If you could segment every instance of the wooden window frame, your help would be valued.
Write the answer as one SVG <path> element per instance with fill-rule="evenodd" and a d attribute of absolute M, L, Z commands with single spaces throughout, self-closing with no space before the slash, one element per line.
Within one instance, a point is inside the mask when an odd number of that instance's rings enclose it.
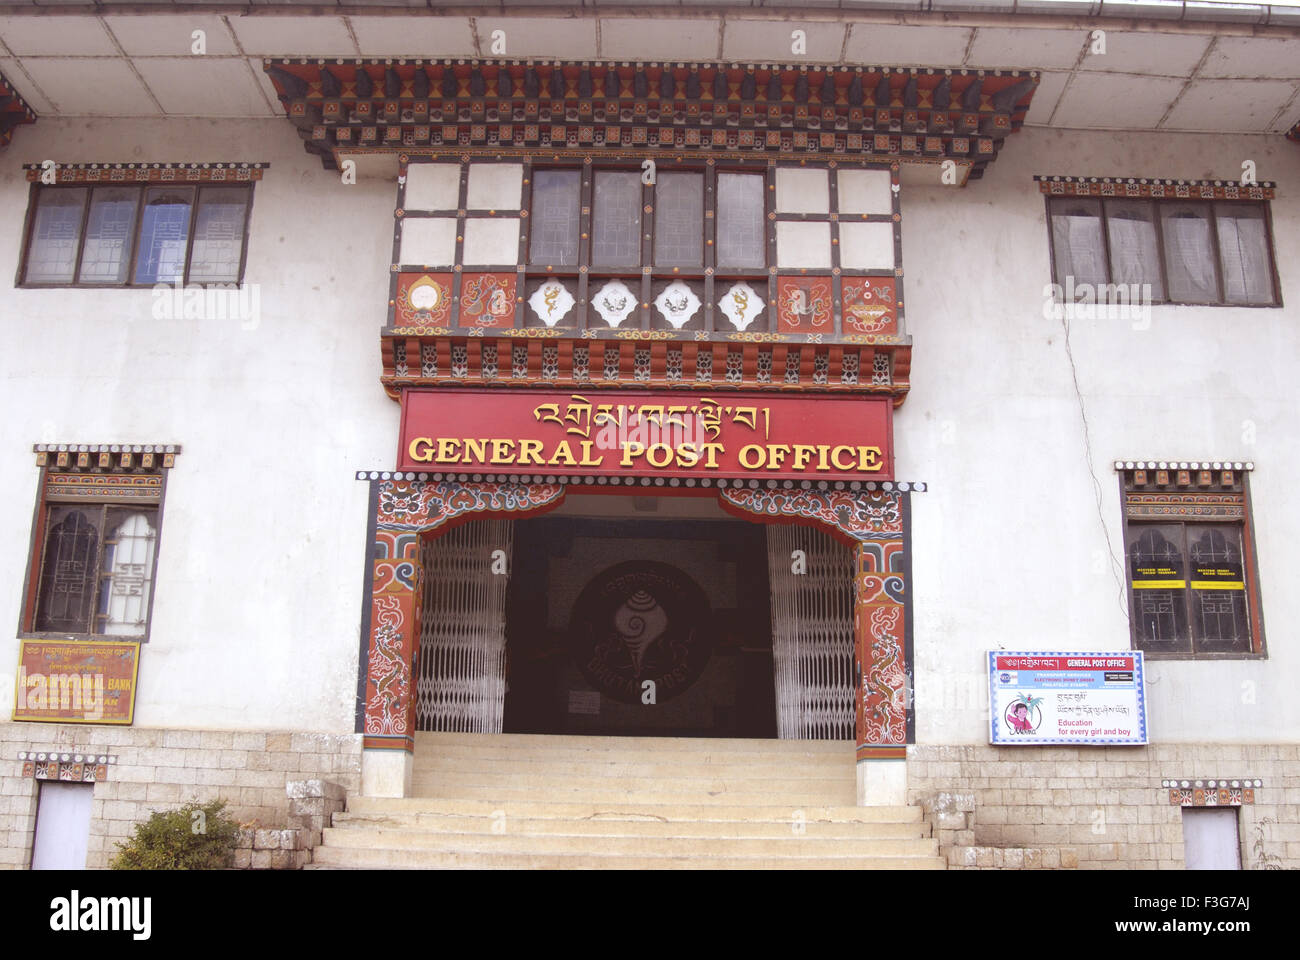
<path fill-rule="evenodd" d="M 1064 278 L 1059 275 L 1052 228 L 1054 208 L 1059 205 L 1080 201 L 1097 201 L 1100 212 L 1098 217 L 1105 257 L 1106 284 L 1112 283 L 1113 270 L 1107 207 L 1107 201 L 1121 201 L 1151 205 L 1161 280 L 1165 296 L 1151 301 L 1153 305 L 1200 306 L 1258 309 L 1283 308 L 1277 262 L 1270 200 L 1224 200 L 1195 197 L 1059 196 L 1046 194 L 1045 201 L 1049 254 L 1053 283 L 1064 289 Z M 1165 242 L 1160 205 L 1203 204 L 1208 208 L 1214 259 L 1213 266 L 1218 299 L 1213 301 L 1172 300 L 1167 273 Z M 1218 205 L 1254 206 L 1262 210 L 1269 265 L 1272 299 L 1269 303 L 1232 303 L 1225 300 L 1217 212 Z"/>
<path fill-rule="evenodd" d="M 1210 516 L 1171 516 L 1134 518 L 1129 516 L 1128 497 L 1140 490 L 1127 480 L 1127 471 L 1121 471 L 1119 477 L 1122 523 L 1122 564 L 1129 622 L 1129 649 L 1142 650 L 1147 660 L 1250 660 L 1267 659 L 1256 541 L 1248 470 L 1239 470 L 1243 512 L 1241 519 Z M 1139 639 L 1135 590 L 1130 575 L 1128 554 L 1131 531 L 1153 526 L 1180 526 L 1187 544 L 1187 528 L 1200 524 L 1241 527 L 1246 610 L 1250 649 L 1243 651 L 1198 651 L 1192 625 L 1192 604 L 1195 592 L 1190 585 L 1190 569 L 1187 574 L 1189 585 L 1183 589 L 1183 602 L 1186 607 L 1187 651 L 1167 651 L 1148 649 Z M 1176 492 L 1184 496 L 1213 496 L 1211 491 L 1180 488 Z M 1189 565 L 1191 561 L 1184 550 L 1183 561 Z M 1164 485 L 1169 492 L 1175 492 L 1173 486 Z M 1178 472 L 1171 466 L 1170 473 Z"/>
<path fill-rule="evenodd" d="M 107 494 L 75 499 L 47 495 L 47 480 L 53 475 L 86 472 L 61 469 L 47 464 L 41 467 L 24 580 L 17 635 L 21 639 L 50 640 L 148 642 L 152 634 L 154 605 L 160 565 L 168 470 L 156 471 L 161 480 L 157 502 Z M 98 511 L 102 519 L 111 507 L 134 508 L 139 512 L 152 512 L 155 538 L 152 574 L 143 634 L 137 636 L 87 632 L 43 631 L 36 628 L 46 554 L 49 546 L 48 525 L 51 508 L 82 505 L 88 512 Z M 97 623 L 102 575 L 104 532 L 102 525 L 96 555 L 96 584 L 91 604 L 91 623 Z"/>
<path fill-rule="evenodd" d="M 243 284 L 247 265 L 254 194 L 254 182 L 151 182 L 115 182 L 51 184 L 31 183 L 24 227 L 22 251 L 15 282 L 15 287 L 35 289 L 77 288 L 82 289 L 152 289 L 161 283 L 171 286 L 176 280 L 135 283 L 146 195 L 150 188 L 182 189 L 191 192 L 190 216 L 187 231 L 185 265 L 181 281 L 183 286 L 220 287 Z M 224 281 L 191 281 L 190 276 L 201 193 L 203 189 L 242 190 L 246 192 L 242 241 L 237 279 Z M 137 191 L 135 220 L 133 224 L 126 280 L 121 282 L 83 282 L 80 277 L 88 224 L 95 190 L 102 189 L 129 189 Z M 40 200 L 46 191 L 86 189 L 86 198 L 83 205 L 72 281 L 28 281 L 27 273 Z"/>

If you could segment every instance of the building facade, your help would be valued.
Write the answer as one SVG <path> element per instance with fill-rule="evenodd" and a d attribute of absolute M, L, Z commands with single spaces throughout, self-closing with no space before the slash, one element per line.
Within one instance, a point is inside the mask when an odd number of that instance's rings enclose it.
<path fill-rule="evenodd" d="M 1187 9 L 1177 21 L 1116 20 L 1084 3 L 1082 12 L 809 10 L 807 22 L 756 9 L 507 11 L 495 17 L 379 9 L 333 14 L 7 8 L 0 22 L 6 102 L 1 258 L 15 273 L 2 298 L 6 365 L 0 610 L 17 628 L 0 652 L 12 720 L 0 726 L 0 863 L 31 866 L 43 807 L 89 819 L 86 865 L 99 867 L 148 810 L 217 796 L 266 828 L 290 826 L 292 783 L 328 780 L 350 797 L 410 797 L 421 731 L 855 740 L 856 768 L 842 771 L 861 805 L 923 804 L 950 866 L 1185 867 L 1228 836 L 1242 867 L 1295 866 L 1300 856 L 1300 717 L 1288 693 L 1300 669 L 1289 638 L 1291 428 L 1300 212 L 1287 189 L 1297 166 L 1295 26 L 1284 10 L 1260 6 L 1249 24 Z M 988 651 L 1144 652 L 1147 744 L 990 744 Z"/>

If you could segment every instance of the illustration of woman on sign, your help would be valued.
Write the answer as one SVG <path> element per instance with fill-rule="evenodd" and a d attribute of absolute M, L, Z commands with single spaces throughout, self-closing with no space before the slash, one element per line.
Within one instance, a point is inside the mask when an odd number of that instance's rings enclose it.
<path fill-rule="evenodd" d="M 1041 716 L 1037 706 L 1042 703 L 1042 699 L 1021 693 L 1009 706 L 1004 716 L 1012 734 L 1033 734 L 1041 721 Z"/>

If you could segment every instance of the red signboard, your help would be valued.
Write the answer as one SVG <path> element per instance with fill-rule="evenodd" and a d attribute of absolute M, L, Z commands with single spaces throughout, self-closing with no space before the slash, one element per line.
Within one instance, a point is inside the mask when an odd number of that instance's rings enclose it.
<path fill-rule="evenodd" d="M 140 644 L 132 641 L 58 641 L 22 640 L 13 720 L 71 723 L 132 724 L 133 717 Z"/>
<path fill-rule="evenodd" d="M 410 390 L 404 390 L 397 470 L 417 472 L 578 475 L 644 475 L 687 478 L 826 480 L 893 480 L 892 405 L 889 397 L 822 396 L 717 392 L 547 391 Z"/>

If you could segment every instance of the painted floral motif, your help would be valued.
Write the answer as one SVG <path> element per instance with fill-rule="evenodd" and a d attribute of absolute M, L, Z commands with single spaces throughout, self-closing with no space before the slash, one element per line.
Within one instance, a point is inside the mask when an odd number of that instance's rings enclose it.
<path fill-rule="evenodd" d="M 618 327 L 638 306 L 637 298 L 622 280 L 610 280 L 592 296 L 592 305 L 604 320 L 612 327 Z"/>
<path fill-rule="evenodd" d="M 665 288 L 654 301 L 656 307 L 663 318 L 675 329 L 680 329 L 693 318 L 701 306 L 701 302 L 689 285 L 681 281 L 674 281 Z"/>
<path fill-rule="evenodd" d="M 724 505 L 730 504 L 748 513 L 776 518 L 800 517 L 818 522 L 853 540 L 888 539 L 902 535 L 901 494 L 887 492 L 866 492 L 729 488 L 721 491 L 720 496 Z"/>
<path fill-rule="evenodd" d="M 411 660 L 401 628 L 404 622 L 403 600 L 391 594 L 377 594 L 372 597 L 372 634 L 369 653 L 365 723 L 365 733 L 383 735 L 402 735 L 408 732 L 407 717 L 410 698 Z"/>
<path fill-rule="evenodd" d="M 897 331 L 895 295 L 895 280 L 891 278 L 861 277 L 843 279 L 842 284 L 844 330 L 862 333 L 893 333 Z"/>
<path fill-rule="evenodd" d="M 516 277 L 511 274 L 465 274 L 462 280 L 459 322 L 461 327 L 485 327 L 490 328 L 511 327 L 514 321 L 516 301 Z"/>
<path fill-rule="evenodd" d="M 565 487 L 560 484 L 544 484 L 438 481 L 404 481 L 388 480 L 380 483 L 378 526 L 382 530 L 432 530 L 461 515 L 478 512 L 511 512 L 532 511 L 558 502 L 564 495 Z"/>
<path fill-rule="evenodd" d="M 449 321 L 452 301 L 451 292 L 452 277 L 447 274 L 418 274 L 406 273 L 399 276 L 395 308 L 397 325 L 404 326 L 415 324 L 443 324 Z"/>
<path fill-rule="evenodd" d="M 831 278 L 794 278 L 780 277 L 778 281 L 778 330 L 784 333 L 808 333 L 829 331 L 833 328 L 832 283 Z"/>

